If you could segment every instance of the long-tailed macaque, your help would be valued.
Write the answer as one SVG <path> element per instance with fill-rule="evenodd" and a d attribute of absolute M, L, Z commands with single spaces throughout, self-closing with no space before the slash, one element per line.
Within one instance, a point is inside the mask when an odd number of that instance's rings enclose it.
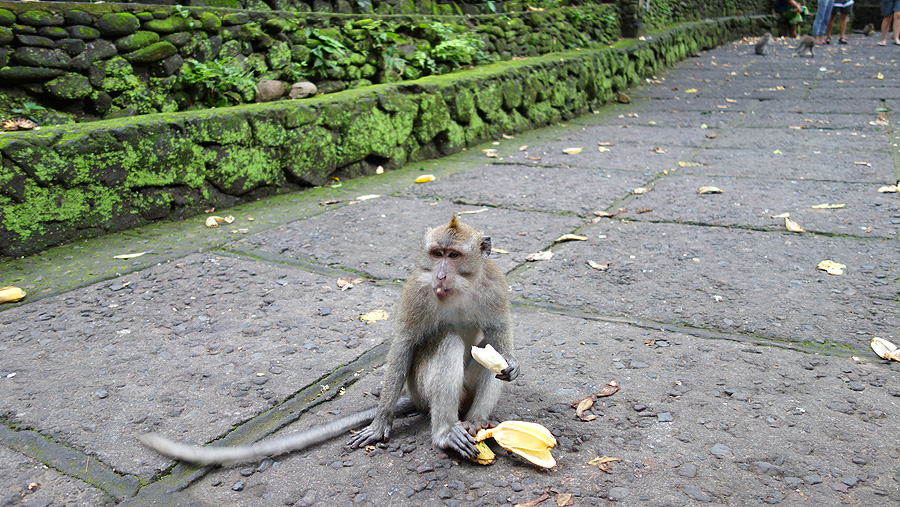
<path fill-rule="evenodd" d="M 800 56 L 804 56 L 806 54 L 811 57 L 814 57 L 813 50 L 815 46 L 815 40 L 812 36 L 804 35 L 800 40 L 799 44 L 796 49 L 796 53 Z"/>
<path fill-rule="evenodd" d="M 771 33 L 765 33 L 763 37 L 755 44 L 755 53 L 758 55 L 768 55 L 769 47 L 773 40 L 773 37 Z"/>
<path fill-rule="evenodd" d="M 395 413 L 416 410 L 430 414 L 433 445 L 471 458 L 477 455 L 473 433 L 486 425 L 501 393 L 502 381 L 511 381 L 519 375 L 519 365 L 514 357 L 509 298 L 505 275 L 490 261 L 491 240 L 462 222 L 454 215 L 449 224 L 428 230 L 414 270 L 407 280 L 399 302 L 395 329 L 378 406 L 292 435 L 253 444 L 231 447 L 196 447 L 175 442 L 154 434 L 141 435 L 141 442 L 163 454 L 184 461 L 207 464 L 222 464 L 261 458 L 302 449 L 329 439 L 370 422 L 368 427 L 351 436 L 349 447 L 362 447 L 389 438 Z M 472 359 L 470 347 L 491 344 L 510 365 L 496 375 Z M 400 398 L 404 384 L 410 397 Z"/>

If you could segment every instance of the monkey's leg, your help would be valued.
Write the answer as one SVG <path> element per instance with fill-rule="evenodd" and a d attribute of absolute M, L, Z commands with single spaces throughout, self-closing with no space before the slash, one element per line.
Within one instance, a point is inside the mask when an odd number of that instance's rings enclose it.
<path fill-rule="evenodd" d="M 500 397 L 503 382 L 497 379 L 492 371 L 485 368 L 473 360 L 466 366 L 465 383 L 465 389 L 472 397 L 472 401 L 463 419 L 468 422 L 481 423 L 488 421 Z"/>
<path fill-rule="evenodd" d="M 442 337 L 433 337 L 434 345 L 423 350 L 419 353 L 409 378 L 408 387 L 411 397 L 417 405 L 428 404 L 431 419 L 432 441 L 437 447 L 452 450 L 465 457 L 473 457 L 478 454 L 473 437 L 464 429 L 459 419 L 460 402 L 464 391 L 464 354 L 468 351 L 462 339 L 454 334 L 448 334 Z"/>

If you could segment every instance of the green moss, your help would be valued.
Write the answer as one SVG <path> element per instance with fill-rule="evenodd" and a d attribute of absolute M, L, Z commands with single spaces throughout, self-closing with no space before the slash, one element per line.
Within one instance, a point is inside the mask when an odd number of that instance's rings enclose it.
<path fill-rule="evenodd" d="M 284 159 L 287 163 L 285 169 L 290 178 L 302 183 L 313 186 L 319 186 L 325 184 L 332 173 L 337 167 L 336 137 L 332 132 L 322 126 L 305 126 L 289 132 L 289 141 Z"/>
<path fill-rule="evenodd" d="M 414 133 L 421 143 L 428 143 L 439 133 L 447 130 L 451 121 L 447 106 L 441 96 L 428 93 L 421 94 L 419 112 L 414 125 Z"/>
<path fill-rule="evenodd" d="M 256 188 L 263 186 L 281 187 L 284 182 L 284 176 L 276 159 L 273 151 L 263 148 L 256 148 L 244 146 L 226 146 L 215 150 L 215 158 L 210 161 L 208 170 L 209 178 L 219 189 L 230 195 L 242 195 Z"/>
<path fill-rule="evenodd" d="M 145 47 L 157 42 L 160 38 L 157 33 L 148 31 L 139 31 L 132 34 L 118 39 L 115 43 L 117 50 L 121 53 L 128 53 Z"/>

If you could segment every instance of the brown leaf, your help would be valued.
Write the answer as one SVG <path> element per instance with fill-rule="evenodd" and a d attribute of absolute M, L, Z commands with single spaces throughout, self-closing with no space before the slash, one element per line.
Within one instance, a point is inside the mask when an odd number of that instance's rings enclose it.
<path fill-rule="evenodd" d="M 341 202 L 341 200 L 326 200 L 328 201 L 323 201 L 319 202 L 319 205 L 324 206 L 326 206 L 336 204 Z"/>
<path fill-rule="evenodd" d="M 653 211 L 653 208 L 643 208 L 645 209 L 636 210 L 635 213 L 638 214 L 642 214 L 647 213 Z"/>
<path fill-rule="evenodd" d="M 602 264 L 596 262 L 592 260 L 589 260 L 585 262 L 592 268 L 596 270 L 602 271 L 606 271 L 610 268 L 611 262 L 607 262 Z"/>
<path fill-rule="evenodd" d="M 574 505 L 574 500 L 572 494 L 565 493 L 565 494 L 561 493 L 557 495 L 555 500 L 558 507 L 566 507 Z"/>
<path fill-rule="evenodd" d="M 619 458 L 604 456 L 602 457 L 594 458 L 589 461 L 588 464 L 593 466 L 597 466 L 599 470 L 608 473 L 612 474 L 612 463 L 616 461 L 623 461 Z"/>
<path fill-rule="evenodd" d="M 666 153 L 666 150 L 660 147 L 655 147 L 649 150 L 650 151 L 651 151 L 662 154 Z"/>
<path fill-rule="evenodd" d="M 525 158 L 531 160 L 537 161 L 542 160 L 540 159 L 542 158 L 529 155 L 525 155 Z"/>
<path fill-rule="evenodd" d="M 655 187 L 639 187 L 634 189 L 631 193 L 637 195 L 645 194 L 651 191 Z"/>
<path fill-rule="evenodd" d="M 564 234 L 555 240 L 556 243 L 562 242 L 573 241 L 586 241 L 588 238 L 582 235 L 568 234 Z"/>
<path fill-rule="evenodd" d="M 546 500 L 550 498 L 549 494 L 544 493 L 539 497 L 524 503 L 517 504 L 513 507 L 534 507 Z"/>
<path fill-rule="evenodd" d="M 785 226 L 789 232 L 794 232 L 799 233 L 806 232 L 799 224 L 789 218 L 785 217 Z"/>

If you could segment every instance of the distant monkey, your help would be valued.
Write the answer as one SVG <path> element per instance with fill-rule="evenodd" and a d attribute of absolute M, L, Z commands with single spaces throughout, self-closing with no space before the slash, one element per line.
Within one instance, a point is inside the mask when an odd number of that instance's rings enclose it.
<path fill-rule="evenodd" d="M 491 239 L 462 222 L 454 215 L 449 224 L 426 231 L 423 247 L 416 259 L 417 266 L 407 280 L 399 302 L 395 331 L 386 367 L 383 389 L 377 407 L 283 437 L 253 444 L 230 447 L 200 447 L 181 444 L 154 434 L 141 435 L 141 442 L 164 455 L 183 461 L 206 464 L 219 464 L 256 459 L 302 449 L 327 440 L 367 423 L 372 423 L 349 439 L 349 447 L 361 447 L 388 439 L 396 412 L 430 412 L 433 444 L 470 458 L 478 454 L 472 433 L 485 426 L 500 397 L 502 381 L 511 381 L 518 376 L 520 366 L 514 357 L 509 297 L 505 275 L 490 261 Z M 471 347 L 491 344 L 510 364 L 496 376 L 471 358 Z M 405 383 L 409 397 L 400 398 Z"/>
<path fill-rule="evenodd" d="M 811 57 L 815 56 L 813 55 L 813 49 L 815 45 L 815 40 L 812 36 L 804 35 L 800 40 L 799 44 L 796 49 L 796 53 L 800 56 L 804 56 L 806 54 Z"/>
<path fill-rule="evenodd" d="M 864 36 L 868 36 L 872 35 L 875 31 L 875 29 L 874 24 L 870 23 L 863 28 L 862 32 Z"/>
<path fill-rule="evenodd" d="M 763 37 L 755 44 L 755 53 L 758 55 L 768 55 L 769 47 L 773 40 L 773 37 L 771 33 L 765 33 Z"/>

